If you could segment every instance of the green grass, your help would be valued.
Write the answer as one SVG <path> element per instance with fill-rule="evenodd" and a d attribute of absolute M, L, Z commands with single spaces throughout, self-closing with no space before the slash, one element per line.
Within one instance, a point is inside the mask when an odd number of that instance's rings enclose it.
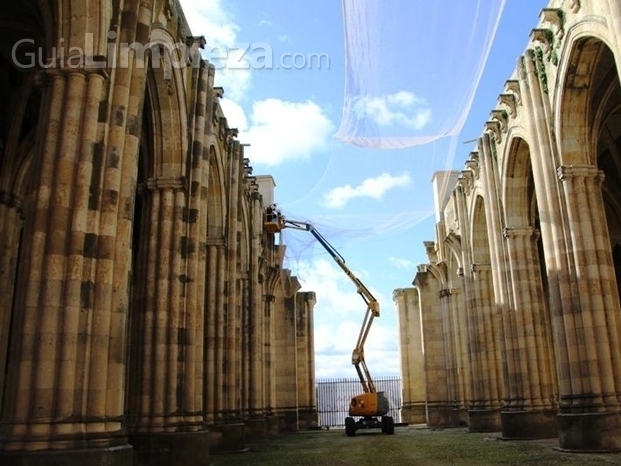
<path fill-rule="evenodd" d="M 367 465 L 386 466 L 409 465 L 425 466 L 432 465 L 465 465 L 469 466 L 490 465 L 589 465 L 612 465 L 621 464 L 621 453 L 609 454 L 590 454 L 561 452 L 554 448 L 558 445 L 558 440 L 508 441 L 498 440 L 498 434 L 467 433 L 464 429 L 432 429 L 415 426 L 395 427 L 395 435 L 388 436 L 375 429 L 358 431 L 355 437 L 347 437 L 343 430 L 316 431 L 283 435 L 279 437 L 248 445 L 247 452 L 212 455 L 210 464 L 217 466 L 242 466 L 246 465 L 261 466 L 356 466 Z"/>

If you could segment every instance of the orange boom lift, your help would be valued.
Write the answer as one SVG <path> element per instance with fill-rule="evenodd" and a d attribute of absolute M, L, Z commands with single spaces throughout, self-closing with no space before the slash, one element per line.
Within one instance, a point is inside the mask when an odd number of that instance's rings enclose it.
<path fill-rule="evenodd" d="M 362 326 L 354 349 L 352 353 L 352 363 L 356 370 L 362 386 L 363 393 L 352 397 L 349 407 L 349 416 L 345 418 L 345 428 L 347 436 L 354 436 L 357 430 L 363 428 L 381 428 L 383 432 L 390 435 L 394 434 L 394 421 L 392 417 L 387 415 L 389 408 L 388 400 L 382 390 L 378 392 L 366 364 L 364 357 L 364 345 L 374 319 L 380 316 L 379 303 L 368 289 L 352 272 L 347 266 L 343 257 L 316 229 L 311 223 L 286 219 L 275 206 L 271 206 L 267 209 L 264 219 L 264 230 L 270 233 L 276 233 L 288 228 L 310 232 L 325 249 L 355 285 L 358 293 L 363 299 L 367 307 Z"/>

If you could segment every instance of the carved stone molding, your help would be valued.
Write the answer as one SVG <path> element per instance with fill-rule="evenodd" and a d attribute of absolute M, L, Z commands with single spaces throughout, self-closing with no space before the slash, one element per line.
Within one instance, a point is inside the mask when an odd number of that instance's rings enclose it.
<path fill-rule="evenodd" d="M 150 190 L 182 190 L 186 189 L 187 185 L 185 177 L 168 177 L 166 178 L 151 178 L 147 180 L 147 188 Z"/>
<path fill-rule="evenodd" d="M 517 101 L 515 93 L 503 93 L 499 95 L 499 103 L 505 106 L 507 110 L 508 115 L 513 118 L 517 115 Z"/>

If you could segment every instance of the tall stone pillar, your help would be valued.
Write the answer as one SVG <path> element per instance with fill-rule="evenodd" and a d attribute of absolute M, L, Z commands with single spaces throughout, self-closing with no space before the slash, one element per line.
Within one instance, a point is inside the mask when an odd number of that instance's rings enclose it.
<path fill-rule="evenodd" d="M 228 190 L 227 195 L 227 224 L 226 275 L 224 334 L 224 348 L 226 364 L 223 369 L 223 390 L 221 395 L 224 399 L 224 417 L 229 421 L 240 420 L 240 374 L 241 350 L 240 346 L 241 332 L 240 322 L 241 312 L 241 301 L 240 284 L 238 264 L 239 260 L 240 226 L 239 218 L 240 202 L 240 173 L 242 160 L 241 145 L 229 136 L 227 151 L 227 164 L 229 168 L 227 183 Z"/>
<path fill-rule="evenodd" d="M 0 192 L 0 296 L 5 296 L 0 302 L 0 363 L 5 364 L 9 349 L 10 332 L 14 303 L 14 296 L 16 285 L 17 272 L 21 246 L 21 234 L 24 222 L 23 213 L 20 205 L 20 201 L 10 194 Z M 3 392 L 5 385 L 5 372 L 0 370 L 0 400 L 3 400 Z"/>
<path fill-rule="evenodd" d="M 460 326 L 459 323 L 461 317 L 459 314 L 460 302 L 463 297 L 460 289 L 446 286 L 439 290 L 439 309 L 441 314 L 442 332 L 442 337 L 444 344 L 444 370 L 446 379 L 445 381 L 447 393 L 447 402 L 450 408 L 450 425 L 458 425 L 466 422 L 463 387 L 461 383 L 460 375 L 462 352 L 459 335 Z M 448 275 L 446 280 L 449 281 Z"/>
<path fill-rule="evenodd" d="M 436 266 L 421 266 L 414 279 L 414 283 L 420 294 L 422 326 L 425 330 L 423 345 L 423 349 L 425 356 L 425 392 L 427 424 L 432 427 L 437 426 L 454 426 L 454 421 L 452 414 L 452 402 L 449 398 L 447 379 L 447 372 L 443 326 L 442 305 L 438 297 L 440 293 L 440 282 L 437 269 L 432 272 L 431 268 Z"/>
<path fill-rule="evenodd" d="M 318 421 L 314 365 L 315 361 L 314 350 L 314 306 L 316 302 L 315 292 L 298 292 L 295 297 L 296 303 L 296 340 L 297 362 L 297 391 L 298 429 L 302 430 L 317 427 Z"/>
<path fill-rule="evenodd" d="M 401 371 L 403 391 L 402 396 L 401 419 L 405 422 L 413 424 L 421 424 L 426 422 L 425 407 L 425 366 L 423 346 L 422 319 L 419 297 L 419 290 L 415 288 L 393 290 L 393 299 L 397 309 L 400 349 Z"/>
<path fill-rule="evenodd" d="M 513 292 L 512 331 L 505 334 L 505 350 L 511 360 L 516 362 L 514 372 L 507 370 L 506 386 L 511 396 L 507 396 L 501 413 L 502 421 L 502 434 L 504 438 L 548 438 L 557 436 L 556 414 L 558 410 L 552 353 L 551 338 L 549 331 L 549 320 L 543 294 L 541 277 L 536 255 L 537 234 L 531 226 L 505 228 L 504 235 L 506 239 Z"/>
<path fill-rule="evenodd" d="M 205 316 L 205 372 L 204 376 L 205 392 L 205 410 L 206 422 L 210 425 L 223 419 L 223 400 L 222 396 L 223 382 L 222 366 L 221 362 L 224 354 L 223 342 L 224 318 L 223 308 L 224 292 L 224 271 L 225 254 L 223 241 L 213 239 L 208 241 L 207 252 L 206 286 L 207 294 Z"/>
<path fill-rule="evenodd" d="M 284 286 L 278 288 L 279 292 L 275 300 L 273 314 L 275 330 L 274 337 L 274 379 L 276 399 L 275 414 L 280 417 L 281 427 L 288 431 L 297 431 L 298 421 L 298 413 L 297 409 L 298 403 L 297 378 L 298 352 L 291 353 L 291 348 L 297 348 L 297 331 L 296 327 L 297 319 L 296 299 L 295 295 L 300 286 L 298 280 L 289 275 L 289 271 L 287 270 L 282 272 L 286 279 L 282 281 Z M 287 353 L 289 357 L 282 357 Z"/>
<path fill-rule="evenodd" d="M 502 358 L 501 345 L 509 318 L 509 307 L 504 244 L 502 240 L 503 219 L 501 215 L 502 206 L 499 200 L 498 177 L 498 168 L 496 160 L 496 142 L 488 131 L 479 138 L 478 145 L 479 149 L 478 158 L 480 169 L 480 176 L 485 197 L 485 213 L 486 231 L 479 233 L 488 237 L 482 238 L 472 238 L 472 242 L 477 241 L 480 249 L 473 252 L 473 260 L 479 272 L 475 276 L 482 307 L 482 321 L 484 326 L 485 356 L 487 367 L 483 367 L 490 378 L 485 388 L 489 397 L 484 402 L 486 412 L 473 413 L 470 425 L 477 430 L 498 430 L 500 426 L 500 407 L 503 394 L 503 368 L 512 363 L 507 357 Z"/>
<path fill-rule="evenodd" d="M 197 360 L 194 356 L 196 350 L 202 353 L 202 337 L 196 342 L 197 326 L 200 333 L 202 317 L 196 315 L 196 309 L 185 305 L 186 293 L 183 276 L 189 270 L 186 266 L 187 224 L 183 221 L 186 204 L 186 184 L 183 178 L 159 178 L 147 180 L 149 211 L 148 246 L 144 278 L 139 285 L 145 296 L 143 309 L 134 309 L 141 314 L 131 340 L 135 348 L 135 360 L 131 361 L 131 378 L 130 409 L 132 420 L 130 427 L 130 439 L 135 448 L 139 463 L 151 466 L 204 464 L 204 460 L 209 451 L 209 439 L 202 418 L 202 386 L 196 383 L 195 376 Z"/>
<path fill-rule="evenodd" d="M 601 189 L 603 174 L 597 167 L 572 165 L 559 167 L 558 172 L 567 204 L 567 222 L 571 238 L 571 254 L 577 280 L 580 312 L 563 315 L 566 330 L 576 335 L 576 341 L 568 342 L 567 353 L 572 375 L 570 393 L 561 392 L 559 420 L 560 447 L 566 449 L 621 450 L 621 419 L 619 403 L 621 392 L 621 349 L 619 340 L 621 333 L 621 318 L 619 300 Z"/>
<path fill-rule="evenodd" d="M 49 73 L 49 112 L 44 116 L 45 138 L 41 147 L 38 186 L 32 219 L 25 227 L 23 267 L 16 296 L 13 331 L 13 347 L 4 397 L 1 462 L 8 464 L 42 464 L 46 461 L 60 461 L 66 464 L 107 461 L 111 464 L 130 464 L 132 453 L 126 438 L 123 417 L 125 356 L 126 296 L 127 275 L 123 276 L 116 261 L 117 239 L 126 232 L 119 222 L 117 201 L 123 200 L 120 185 L 109 178 L 101 200 L 101 225 L 99 216 L 89 210 L 92 178 L 97 141 L 99 105 L 104 95 L 105 74 L 75 69 L 67 71 L 56 69 Z"/>
<path fill-rule="evenodd" d="M 265 265 L 258 259 L 264 254 L 262 250 L 263 226 L 263 214 L 260 200 L 256 195 L 251 204 L 251 214 L 252 236 L 250 246 L 250 275 L 251 273 L 249 296 L 250 302 L 248 314 L 248 325 L 246 332 L 249 343 L 249 353 L 248 357 L 249 363 L 247 376 L 248 380 L 249 398 L 248 417 L 245 421 L 249 440 L 258 440 L 266 437 L 265 411 L 263 402 L 264 398 L 264 386 L 263 382 L 264 366 L 264 357 L 263 350 L 265 339 L 264 331 L 263 273 L 260 267 Z"/>
<path fill-rule="evenodd" d="M 468 194 L 471 188 L 471 178 L 467 176 L 460 176 L 452 193 L 456 209 L 457 217 L 460 227 L 459 233 L 461 250 L 459 261 L 459 269 L 455 271 L 461 282 L 462 296 L 460 300 L 460 320 L 459 333 L 456 340 L 460 342 L 460 347 L 462 352 L 461 363 L 461 369 L 459 373 L 459 382 L 462 388 L 464 408 L 469 412 L 473 405 L 473 383 L 481 375 L 481 353 L 472 350 L 481 344 L 482 338 L 478 330 L 477 319 L 478 318 L 475 295 L 473 288 L 474 272 L 472 265 L 472 248 L 470 248 L 470 233 L 469 228 L 464 226 L 469 225 L 467 210 Z M 471 153 L 472 167 L 476 164 L 476 153 Z M 468 419 L 465 424 L 470 424 Z"/>
<path fill-rule="evenodd" d="M 500 391 L 502 382 L 499 377 L 500 363 L 498 342 L 497 338 L 500 331 L 496 310 L 493 299 L 491 264 L 477 263 L 472 265 L 474 293 L 476 304 L 474 310 L 474 325 L 478 334 L 478 345 L 471 344 L 471 355 L 479 361 L 481 373 L 473 374 L 473 389 L 472 404 L 469 410 L 469 420 L 468 427 L 470 431 L 477 432 L 496 431 L 500 430 Z"/>

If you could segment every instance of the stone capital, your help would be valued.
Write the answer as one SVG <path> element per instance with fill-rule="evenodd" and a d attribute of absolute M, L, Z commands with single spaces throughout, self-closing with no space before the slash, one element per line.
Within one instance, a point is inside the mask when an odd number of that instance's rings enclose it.
<path fill-rule="evenodd" d="M 503 230 L 503 238 L 507 239 L 520 236 L 525 237 L 530 237 L 535 233 L 534 229 L 530 226 L 526 226 L 524 227 L 505 227 Z"/>
<path fill-rule="evenodd" d="M 597 167 L 592 165 L 580 164 L 574 164 L 570 165 L 562 165 L 557 168 L 557 175 L 560 181 L 566 181 L 573 178 L 594 178 L 601 182 L 604 177 L 604 172 Z"/>
<path fill-rule="evenodd" d="M 161 178 L 151 178 L 147 180 L 147 188 L 150 190 L 172 190 L 176 191 L 186 189 L 186 181 L 185 177 L 165 177 Z"/>
<path fill-rule="evenodd" d="M 474 273 L 486 271 L 490 271 L 491 269 L 491 264 L 489 263 L 474 263 L 472 264 L 471 265 L 471 271 Z"/>

